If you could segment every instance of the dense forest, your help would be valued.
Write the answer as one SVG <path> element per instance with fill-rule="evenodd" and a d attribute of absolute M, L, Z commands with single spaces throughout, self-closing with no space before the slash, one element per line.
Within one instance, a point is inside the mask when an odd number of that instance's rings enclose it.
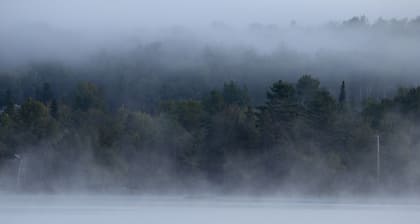
<path fill-rule="evenodd" d="M 316 59 L 308 60 L 298 53 L 285 49 L 262 55 L 247 48 L 228 53 L 226 49 L 207 47 L 197 56 L 176 54 L 163 43 L 150 43 L 120 56 L 104 52 L 95 56 L 88 64 L 68 65 L 59 62 L 35 63 L 11 69 L 2 69 L 0 76 L 0 188 L 27 191 L 77 191 L 160 192 L 190 192 L 206 190 L 229 193 L 234 192 L 264 193 L 269 192 L 293 192 L 327 194 L 343 191 L 369 193 L 379 189 L 398 193 L 417 192 L 420 181 L 420 128 L 420 88 L 411 84 L 418 73 L 404 64 L 373 66 L 376 62 L 363 64 L 355 69 L 355 62 L 349 55 L 321 52 Z M 334 29 L 361 27 L 368 29 L 404 27 L 405 31 L 418 29 L 418 20 L 382 21 L 369 25 L 364 17 L 356 17 L 337 26 L 333 24 Z M 380 159 L 380 175 L 377 168 L 377 151 L 378 137 L 381 150 Z M 391 70 L 381 68 L 387 66 L 399 69 Z M 254 24 L 253 29 L 265 28 Z"/>

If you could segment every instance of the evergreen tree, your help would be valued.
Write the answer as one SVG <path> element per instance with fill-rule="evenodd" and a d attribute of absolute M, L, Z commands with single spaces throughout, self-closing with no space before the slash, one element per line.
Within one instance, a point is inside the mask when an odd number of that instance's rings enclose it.
<path fill-rule="evenodd" d="M 331 125 L 334 120 L 334 114 L 336 110 L 336 102 L 334 98 L 330 94 L 327 90 L 319 90 L 316 94 L 307 111 L 308 117 L 314 129 L 318 131 L 322 130 L 327 129 L 328 125 Z"/>
<path fill-rule="evenodd" d="M 295 88 L 290 84 L 281 80 L 275 83 L 274 83 L 269 92 L 267 92 L 267 101 L 265 106 L 259 107 L 260 111 L 258 115 L 258 123 L 262 136 L 263 144 L 268 145 L 281 142 L 288 141 L 292 137 L 290 131 L 289 131 L 298 115 L 298 110 L 296 92 Z"/>
<path fill-rule="evenodd" d="M 50 114 L 53 118 L 58 119 L 59 117 L 59 112 L 58 103 L 56 99 L 54 98 L 51 103 L 50 106 Z"/>
<path fill-rule="evenodd" d="M 26 100 L 24 104 L 22 104 L 20 111 L 19 109 L 21 119 L 25 124 L 30 125 L 39 121 L 46 117 L 47 117 L 48 113 L 47 112 L 47 108 L 40 102 L 36 100 L 29 98 L 30 99 Z"/>
<path fill-rule="evenodd" d="M 341 86 L 340 90 L 339 99 L 339 104 L 342 110 L 343 109 L 344 109 L 346 102 L 346 94 L 345 83 L 343 80 Z"/>
<path fill-rule="evenodd" d="M 230 83 L 225 83 L 224 85 L 222 94 L 224 99 L 224 102 L 229 105 L 235 104 L 239 106 L 244 106 L 248 105 L 250 100 L 249 99 L 248 93 L 246 88 L 241 88 L 236 85 L 233 81 L 228 82 Z"/>
<path fill-rule="evenodd" d="M 41 102 L 30 98 L 24 102 L 21 107 L 19 111 L 19 116 L 21 123 L 22 127 L 27 131 L 28 131 L 26 137 L 28 141 L 36 141 L 48 136 L 54 133 L 55 128 L 54 123 L 48 113 L 48 108 Z"/>
<path fill-rule="evenodd" d="M 41 95 L 41 101 L 45 104 L 46 104 L 52 100 L 53 98 L 53 92 L 52 92 L 50 84 L 46 82 L 47 83 L 44 83 L 42 88 Z"/>
<path fill-rule="evenodd" d="M 296 90 L 299 103 L 301 106 L 306 107 L 310 101 L 314 98 L 316 94 L 319 89 L 320 84 L 319 80 L 313 78 L 309 75 L 303 75 L 298 81 L 296 85 Z"/>
<path fill-rule="evenodd" d="M 210 92 L 210 94 L 203 99 L 203 106 L 205 110 L 211 114 L 213 114 L 222 111 L 225 105 L 224 98 L 222 94 L 218 91 L 214 90 Z"/>
<path fill-rule="evenodd" d="M 5 113 L 9 114 L 10 116 L 14 116 L 15 112 L 15 106 L 12 94 L 10 89 L 8 89 L 7 91 L 6 89 L 5 98 L 5 102 L 6 106 Z"/>
<path fill-rule="evenodd" d="M 103 96 L 100 90 L 93 84 L 89 82 L 83 82 L 78 85 L 78 86 L 75 93 L 73 104 L 74 109 L 80 110 L 83 111 L 87 111 L 92 108 L 99 109 L 103 109 L 104 107 L 104 101 Z"/>

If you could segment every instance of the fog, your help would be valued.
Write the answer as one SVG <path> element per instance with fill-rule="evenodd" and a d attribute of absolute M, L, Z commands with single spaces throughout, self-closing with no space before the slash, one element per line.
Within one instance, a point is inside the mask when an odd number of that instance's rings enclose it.
<path fill-rule="evenodd" d="M 280 48 L 306 53 L 327 52 L 336 53 L 351 57 L 364 56 L 363 63 L 391 63 L 404 67 L 416 64 L 412 58 L 418 57 L 418 28 L 415 34 L 399 33 L 381 29 L 373 31 L 369 29 L 343 30 L 332 29 L 328 24 L 340 23 L 355 16 L 366 15 L 370 23 L 375 23 L 379 18 L 392 19 L 416 18 L 420 3 L 414 0 L 394 1 L 387 0 L 351 1 L 339 2 L 330 0 L 314 1 L 280 1 L 266 0 L 257 2 L 251 1 L 194 1 L 190 0 L 172 1 L 161 0 L 152 2 L 124 0 L 117 3 L 110 1 L 12 1 L 7 0 L 0 2 L 0 65 L 13 65 L 37 61 L 56 60 L 67 62 L 81 62 L 101 51 L 110 51 L 116 53 L 153 42 L 167 42 L 170 47 L 176 48 L 178 53 L 183 53 L 192 47 L 199 48 L 214 46 L 226 48 L 242 48 L 253 49 L 268 54 Z"/>
<path fill-rule="evenodd" d="M 397 2 L 389 0 L 370 0 L 364 1 L 360 0 L 339 2 L 331 0 L 320 0 L 316 1 L 304 0 L 287 1 L 264 0 L 256 2 L 251 0 L 238 1 L 234 0 L 223 1 L 219 0 L 211 1 L 201 0 L 197 1 L 189 0 L 170 1 L 166 0 L 146 1 L 122 0 L 117 3 L 109 0 L 102 1 L 96 0 L 85 1 L 43 0 L 39 1 L 29 0 L 20 0 L 16 1 L 6 0 L 1 2 L 2 23 L 19 21 L 34 22 L 48 22 L 54 25 L 73 27 L 88 27 L 99 26 L 103 28 L 112 27 L 124 27 L 140 25 L 145 25 L 150 27 L 162 25 L 188 25 L 207 24 L 215 20 L 220 20 L 230 23 L 243 25 L 254 22 L 287 24 L 292 20 L 308 24 L 317 24 L 332 20 L 340 20 L 357 15 L 365 14 L 372 18 L 385 17 L 394 17 L 401 18 L 417 16 L 419 4 L 416 0 L 402 0 Z"/>
<path fill-rule="evenodd" d="M 416 223 L 420 217 L 418 205 L 391 203 L 386 204 L 349 202 L 341 203 L 334 200 L 324 201 L 315 200 L 297 201 L 286 199 L 240 198 L 215 198 L 211 199 L 205 198 L 191 199 L 179 197 L 168 197 L 164 198 L 111 196 L 102 197 L 86 196 L 67 197 L 63 196 L 24 196 L 16 197 L 6 196 L 7 202 L 2 200 L 0 204 L 0 213 L 3 222 L 12 224 L 17 223 L 41 223 L 45 224 L 54 223 L 105 223 L 125 222 L 146 223 L 223 223 L 273 223 L 285 222 L 301 224 L 308 223 L 358 223 L 362 224 L 379 223 L 389 224 L 400 222 L 409 224 Z"/>
<path fill-rule="evenodd" d="M 0 223 L 104 223 L 127 222 L 150 223 L 389 223 L 414 223 L 419 220 L 420 150 L 420 62 L 420 0 L 355 0 L 351 1 L 313 0 L 280 1 L 272 0 L 190 0 L 120 1 L 102 0 L 0 0 Z"/>

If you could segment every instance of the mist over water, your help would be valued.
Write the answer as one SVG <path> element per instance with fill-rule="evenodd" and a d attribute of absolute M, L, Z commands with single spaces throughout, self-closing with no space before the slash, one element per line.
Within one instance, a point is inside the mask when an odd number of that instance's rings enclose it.
<path fill-rule="evenodd" d="M 0 2 L 0 223 L 174 223 L 417 223 L 420 218 L 419 188 L 420 184 L 420 126 L 420 62 L 420 1 L 412 0 L 297 1 L 251 0 L 103 1 L 4 0 Z"/>
<path fill-rule="evenodd" d="M 7 196 L 8 203 L 0 203 L 0 213 L 4 222 L 11 223 L 66 223 L 111 223 L 120 222 L 175 223 L 257 223 L 261 222 L 268 223 L 290 222 L 297 223 L 362 223 L 393 223 L 397 222 L 410 223 L 416 223 L 420 216 L 418 205 L 408 204 L 403 205 L 396 203 L 386 204 L 368 203 L 360 204 L 356 202 L 341 203 L 332 201 L 322 201 L 316 200 L 296 201 L 284 199 L 265 199 L 257 198 L 253 199 L 239 198 L 188 199 L 176 197 L 157 198 L 132 196 L 128 197 L 118 196 L 108 196 L 104 197 L 86 196 L 67 197 L 59 196 L 33 196 L 29 197 Z"/>

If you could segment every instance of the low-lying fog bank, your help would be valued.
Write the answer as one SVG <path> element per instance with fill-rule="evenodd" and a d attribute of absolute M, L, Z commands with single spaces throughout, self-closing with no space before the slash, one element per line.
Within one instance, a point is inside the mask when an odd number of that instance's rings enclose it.
<path fill-rule="evenodd" d="M 386 224 L 403 223 L 407 224 L 416 223 L 420 218 L 420 206 L 417 201 L 386 200 L 388 199 L 368 200 L 347 199 L 341 200 L 333 199 L 321 200 L 323 199 L 303 200 L 296 198 L 243 198 L 221 197 L 200 197 L 196 198 L 136 196 L 66 196 L 31 195 L 9 196 L 1 195 L 0 214 L 3 223 L 32 223 L 36 224 L 63 223 L 68 224 L 100 223 L 104 224 L 121 222 L 146 223 L 245 223 L 307 223 L 357 223 L 361 224 L 380 223 Z"/>

